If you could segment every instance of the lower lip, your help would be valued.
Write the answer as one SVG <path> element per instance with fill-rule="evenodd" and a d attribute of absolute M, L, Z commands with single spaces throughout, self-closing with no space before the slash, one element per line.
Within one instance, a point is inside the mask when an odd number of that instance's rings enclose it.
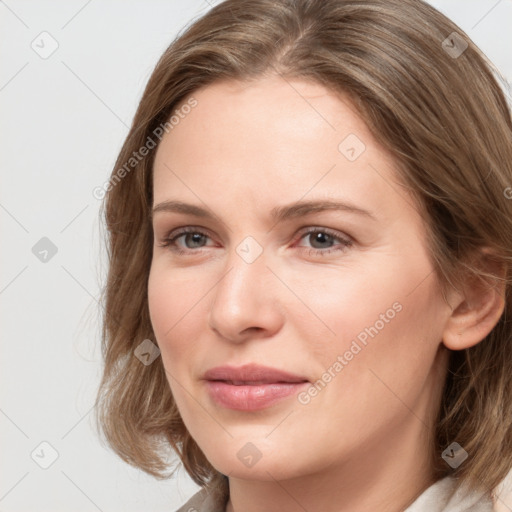
<path fill-rule="evenodd" d="M 231 409 L 243 411 L 254 411 L 266 408 L 298 392 L 309 384 L 309 382 L 289 383 L 274 383 L 255 385 L 235 385 L 222 381 L 206 381 L 207 389 L 210 396 L 218 405 Z"/>

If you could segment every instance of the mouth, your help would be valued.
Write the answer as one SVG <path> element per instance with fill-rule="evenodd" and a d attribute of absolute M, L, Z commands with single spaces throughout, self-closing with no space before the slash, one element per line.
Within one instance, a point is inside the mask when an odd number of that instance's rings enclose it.
<path fill-rule="evenodd" d="M 278 384 L 294 383 L 307 382 L 305 381 L 267 381 L 263 380 L 253 381 L 244 381 L 222 380 L 212 380 L 212 382 L 224 382 L 227 384 L 238 386 L 255 386 L 259 385 Z"/>
<path fill-rule="evenodd" d="M 210 369 L 204 374 L 203 379 L 211 381 L 224 381 L 234 385 L 254 385 L 276 383 L 293 383 L 306 382 L 309 380 L 303 376 L 298 375 L 282 370 L 270 367 L 254 364 L 247 364 L 239 367 L 229 366 L 221 366 Z"/>
<path fill-rule="evenodd" d="M 250 364 L 239 367 L 222 366 L 208 370 L 204 376 L 208 393 L 217 406 L 240 411 L 254 411 L 267 408 L 295 394 L 309 384 L 308 380 L 304 377 L 281 370 L 257 365 Z"/>

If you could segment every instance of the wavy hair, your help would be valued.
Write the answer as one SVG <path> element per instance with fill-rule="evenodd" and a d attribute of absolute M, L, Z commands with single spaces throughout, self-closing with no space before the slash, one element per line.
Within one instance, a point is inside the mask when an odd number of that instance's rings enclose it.
<path fill-rule="evenodd" d="M 227 0 L 214 7 L 183 30 L 161 56 L 146 86 L 128 134 L 117 159 L 102 205 L 102 217 L 107 229 L 108 274 L 103 289 L 102 351 L 104 370 L 96 401 L 96 424 L 110 446 L 125 461 L 158 478 L 169 478 L 170 456 L 176 453 L 194 482 L 209 489 L 219 489 L 228 480 L 211 465 L 185 427 L 167 381 L 161 358 L 146 367 L 133 353 L 144 339 L 155 339 L 149 315 L 147 288 L 152 255 L 153 233 L 149 213 L 152 206 L 152 167 L 156 149 L 151 149 L 135 163 L 129 160 L 160 133 L 184 101 L 200 88 L 221 79 L 253 80 L 270 75 L 312 81 L 349 96 L 374 136 L 394 157 L 399 177 L 415 197 L 424 214 L 431 259 L 444 290 L 472 278 L 504 280 L 477 265 L 473 257 L 483 246 L 491 249 L 496 262 L 505 268 L 505 311 L 489 335 L 475 346 L 451 353 L 448 372 L 432 438 L 432 464 L 438 479 L 452 473 L 461 484 L 490 489 L 500 484 L 512 466 L 512 286 L 512 130 L 511 111 L 495 67 L 460 28 L 423 0 Z M 455 440 L 471 455 L 467 461 L 452 470 L 440 455 Z"/>

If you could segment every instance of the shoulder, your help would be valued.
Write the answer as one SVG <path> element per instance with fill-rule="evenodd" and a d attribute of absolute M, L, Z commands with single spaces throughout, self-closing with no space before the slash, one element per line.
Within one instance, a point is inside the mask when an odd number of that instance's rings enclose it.
<path fill-rule="evenodd" d="M 225 512 L 225 509 L 229 494 L 225 492 L 221 492 L 216 494 L 209 493 L 205 488 L 203 488 L 195 494 L 182 506 L 175 512 Z"/>

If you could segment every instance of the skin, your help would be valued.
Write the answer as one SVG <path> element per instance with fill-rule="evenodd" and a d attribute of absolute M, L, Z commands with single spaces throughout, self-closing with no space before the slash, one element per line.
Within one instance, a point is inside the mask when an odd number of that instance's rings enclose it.
<path fill-rule="evenodd" d="M 504 308 L 498 292 L 480 293 L 472 306 L 467 299 L 478 291 L 450 292 L 445 302 L 427 251 L 424 220 L 398 180 L 391 156 L 376 142 L 348 99 L 313 83 L 270 76 L 248 83 L 221 81 L 194 92 L 198 105 L 160 141 L 154 164 L 154 205 L 172 199 L 207 208 L 215 215 L 209 219 L 173 211 L 153 214 L 154 244 L 148 287 L 151 320 L 170 386 L 185 425 L 212 465 L 230 478 L 229 512 L 282 511 L 403 511 L 433 482 L 428 438 L 440 400 L 450 349 L 459 350 L 476 344 L 491 330 Z M 317 381 L 330 367 L 332 380 L 305 405 L 295 395 L 261 411 L 246 412 L 224 409 L 211 400 L 201 379 L 206 369 L 225 364 L 237 366 L 250 362 L 271 366 Z M 330 199 L 344 201 L 369 211 L 374 218 L 348 211 L 328 210 L 276 223 L 269 217 L 271 209 L 301 200 Z M 397 302 L 402 309 L 337 373 L 331 368 L 362 331 L 373 325 Z M 160 245 L 169 233 L 188 225 L 208 234 L 198 241 L 184 235 L 174 243 L 187 254 Z M 337 147 L 351 133 L 366 145 L 363 153 L 351 162 Z M 249 235 L 264 251 L 250 264 L 235 249 Z M 236 453 L 250 441 L 262 455 L 251 468 L 241 462 Z M 353 242 L 344 248 L 339 239 L 303 234 L 307 227 L 326 228 Z"/>

